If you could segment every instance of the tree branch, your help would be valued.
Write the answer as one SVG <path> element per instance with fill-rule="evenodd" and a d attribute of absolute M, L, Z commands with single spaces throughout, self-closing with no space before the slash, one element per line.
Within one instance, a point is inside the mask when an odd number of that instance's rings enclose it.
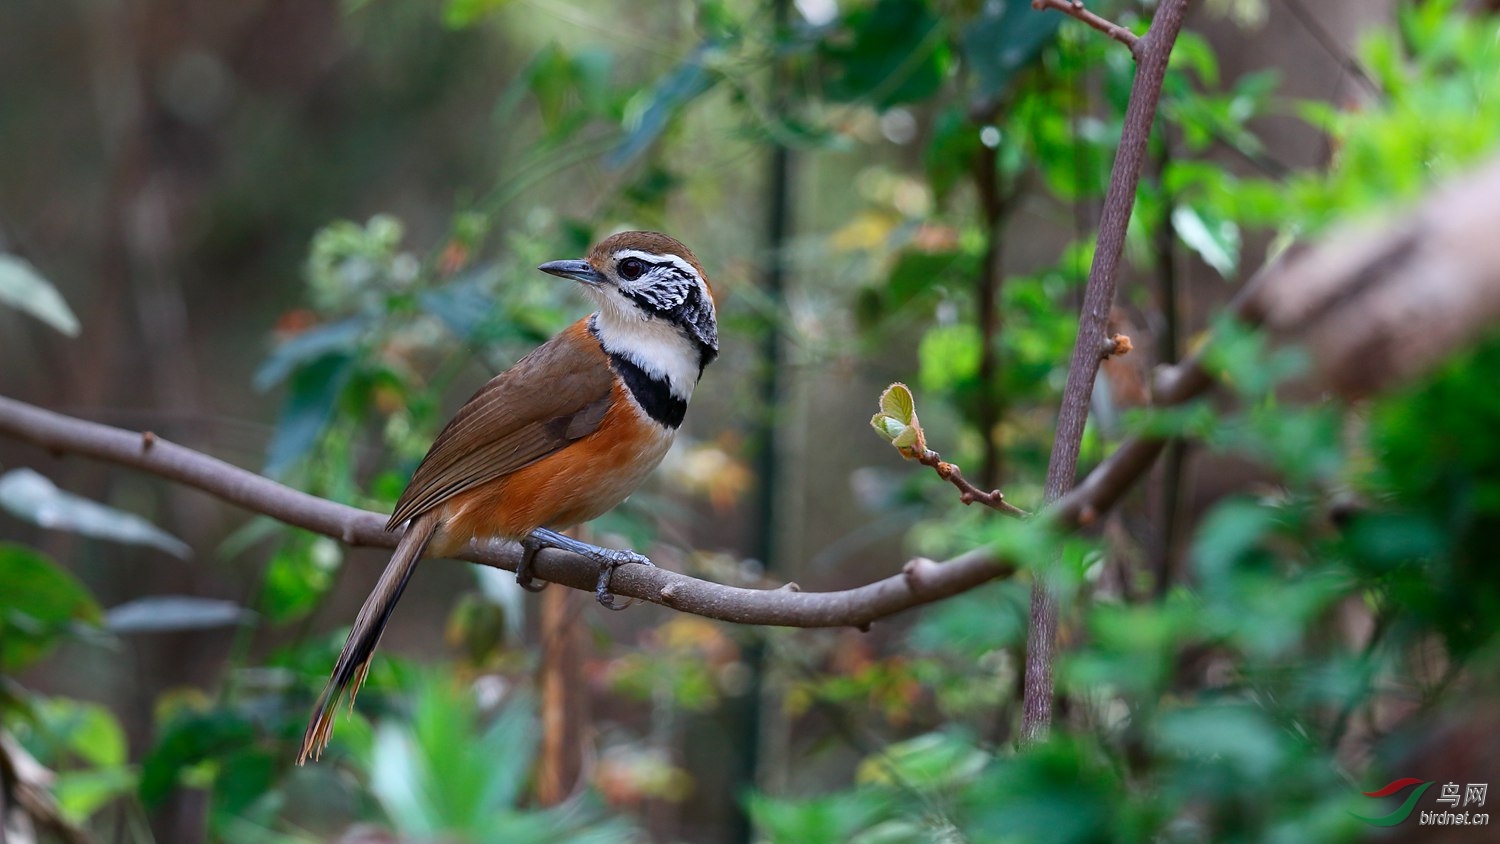
<path fill-rule="evenodd" d="M 1112 22 L 1088 10 L 1081 0 L 1032 0 L 1032 8 L 1036 10 L 1052 9 L 1073 17 L 1128 47 L 1139 62 L 1142 52 L 1141 39 L 1128 29 Z"/>
<path fill-rule="evenodd" d="M 976 486 L 965 477 L 957 465 L 943 460 L 937 452 L 930 449 L 925 449 L 916 459 L 923 465 L 933 468 L 940 478 L 950 483 L 960 491 L 960 501 L 966 505 L 977 502 L 1010 516 L 1020 518 L 1029 515 L 1026 511 L 1007 502 L 1001 490 L 997 489 L 986 491 Z"/>
<path fill-rule="evenodd" d="M 1044 491 L 1045 504 L 1056 502 L 1073 487 L 1093 386 L 1107 340 L 1105 331 L 1114 296 L 1116 276 L 1171 50 L 1186 14 L 1187 0 L 1163 0 L 1146 35 L 1131 44 L 1138 66 L 1124 120 L 1124 127 L 1102 212 L 1098 239 L 1081 310 L 1079 330 L 1071 359 Z M 1042 737 L 1050 726 L 1054 684 L 1052 671 L 1058 618 L 1056 598 L 1046 577 L 1038 577 L 1033 586 L 1027 649 L 1021 739 L 1025 743 Z M 1056 8 L 1067 6 L 1071 14 L 1088 22 L 1081 2 L 1066 3 L 1052 0 L 1044 4 Z"/>
<path fill-rule="evenodd" d="M 1309 375 L 1316 385 L 1352 398 L 1371 395 L 1422 373 L 1500 322 L 1500 239 L 1494 234 L 1494 221 L 1500 217 L 1500 155 L 1431 192 L 1416 209 L 1379 224 L 1343 228 L 1327 236 L 1325 245 L 1307 250 L 1267 277 L 1243 308 L 1247 319 L 1264 325 L 1275 339 L 1295 341 L 1310 353 L 1314 367 Z"/>
<path fill-rule="evenodd" d="M 57 456 L 75 454 L 131 467 L 205 491 L 242 508 L 358 546 L 394 548 L 400 534 L 383 530 L 387 516 L 318 498 L 146 432 L 135 432 L 70 417 L 0 396 L 0 434 L 35 444 Z M 712 583 L 660 568 L 624 565 L 615 574 L 611 587 L 616 593 L 698 615 L 737 623 L 799 627 L 861 627 L 909 608 L 943 599 L 1013 573 L 1014 567 L 985 549 L 978 549 L 943 563 L 922 559 L 911 560 L 899 574 L 857 588 L 828 592 L 803 592 L 793 583 L 777 589 L 748 589 Z M 1078 494 L 1059 502 L 1050 515 L 1065 529 L 1110 506 L 1148 466 L 1158 448 L 1135 441 L 1123 445 L 1112 459 L 1099 466 Z M 537 556 L 534 573 L 545 580 L 592 593 L 598 568 L 590 559 L 550 548 Z M 471 546 L 462 560 L 513 571 L 521 555 L 516 543 L 496 542 Z M 1207 377 L 1192 381 L 1200 389 L 1209 385 Z"/>

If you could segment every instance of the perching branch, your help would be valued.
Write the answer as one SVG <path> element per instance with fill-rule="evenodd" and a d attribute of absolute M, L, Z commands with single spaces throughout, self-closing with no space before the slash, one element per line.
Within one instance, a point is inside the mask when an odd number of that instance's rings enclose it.
<path fill-rule="evenodd" d="M 1129 42 L 1138 66 L 1125 114 L 1123 131 L 1103 207 L 1097 244 L 1083 300 L 1078 331 L 1064 391 L 1044 491 L 1044 501 L 1051 505 L 1072 489 L 1095 378 L 1104 352 L 1115 345 L 1104 335 L 1114 296 L 1116 277 L 1157 106 L 1172 49 L 1185 17 L 1188 0 L 1162 0 L 1146 36 Z M 1054 685 L 1052 672 L 1058 619 L 1056 599 L 1046 577 L 1038 577 L 1033 586 L 1027 648 L 1021 735 L 1023 743 L 1041 738 L 1050 726 Z M 1051 0 L 1041 5 L 1062 9 L 1119 39 L 1115 32 L 1094 22 L 1079 2 L 1067 3 Z"/>
<path fill-rule="evenodd" d="M 1278 339 L 1303 345 L 1313 357 L 1313 385 L 1358 396 L 1379 392 L 1419 375 L 1500 322 L 1500 238 L 1494 238 L 1492 221 L 1500 217 L 1500 162 L 1500 158 L 1436 191 L 1414 212 L 1388 223 L 1344 232 L 1282 261 L 1248 284 L 1230 308 L 1240 320 L 1264 324 Z M 133 467 L 207 492 L 252 511 L 356 545 L 394 547 L 399 537 L 382 529 L 387 516 L 320 499 L 153 435 L 84 421 L 0 396 L 0 434 L 35 444 L 59 456 L 74 454 Z M 943 599 L 1013 573 L 1013 566 L 982 547 L 944 563 L 914 559 L 898 574 L 858 588 L 831 592 L 801 592 L 793 585 L 767 591 L 723 586 L 658 568 L 622 566 L 611 584 L 618 594 L 711 618 L 741 623 L 806 627 L 864 626 L 906 609 Z M 1062 531 L 1094 523 L 1147 471 L 1163 447 L 1161 438 L 1131 437 L 1075 487 L 1040 515 Z M 1213 383 L 1201 365 L 1202 351 L 1159 373 L 1153 386 L 1153 405 L 1170 407 L 1204 393 Z M 549 549 L 536 560 L 536 575 L 553 582 L 592 593 L 598 569 L 589 559 Z M 520 549 L 511 543 L 472 548 L 462 559 L 514 571 Z"/>
<path fill-rule="evenodd" d="M 74 454 L 131 467 L 208 492 L 245 509 L 358 546 L 394 548 L 400 534 L 384 531 L 386 516 L 315 497 L 147 432 L 135 432 L 70 417 L 0 396 L 0 434 L 35 444 L 58 456 Z M 828 592 L 803 592 L 793 583 L 777 589 L 748 589 L 712 583 L 660 568 L 622 566 L 615 574 L 611 587 L 616 593 L 701 616 L 738 623 L 800 627 L 861 627 L 912 607 L 940 600 L 1013 573 L 1014 566 L 979 548 L 944 563 L 914 558 L 898 574 L 857 588 Z M 1099 466 L 1076 495 L 1060 501 L 1050 514 L 1064 530 L 1109 508 L 1149 466 L 1157 446 L 1135 440 L 1122 446 L 1114 457 Z M 548 581 L 592 593 L 597 577 L 597 565 L 589 559 L 550 548 L 537 556 L 535 574 Z M 521 555 L 514 542 L 473 545 L 461 559 L 513 571 Z M 1182 375 L 1175 383 L 1191 383 L 1197 391 L 1209 386 L 1207 377 Z M 1190 394 L 1179 389 L 1164 396 L 1184 399 Z"/>
<path fill-rule="evenodd" d="M 1088 10 L 1081 0 L 1032 0 L 1032 8 L 1039 11 L 1050 9 L 1061 12 L 1077 19 L 1127 46 L 1138 61 L 1141 57 L 1141 39 L 1129 30 Z"/>

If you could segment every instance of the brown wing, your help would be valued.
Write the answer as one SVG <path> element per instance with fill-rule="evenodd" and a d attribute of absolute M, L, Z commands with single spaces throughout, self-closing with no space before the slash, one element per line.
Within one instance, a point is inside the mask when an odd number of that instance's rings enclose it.
<path fill-rule="evenodd" d="M 464 492 L 507 475 L 596 430 L 609 406 L 613 381 L 607 361 L 587 328 L 586 321 L 580 321 L 557 335 L 487 383 L 456 414 L 439 435 L 397 503 L 387 527 L 388 531 Z"/>

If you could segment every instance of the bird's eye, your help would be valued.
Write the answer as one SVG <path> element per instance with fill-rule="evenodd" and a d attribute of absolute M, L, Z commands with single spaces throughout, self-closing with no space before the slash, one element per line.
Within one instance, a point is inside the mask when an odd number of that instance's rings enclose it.
<path fill-rule="evenodd" d="M 646 272 L 647 266 L 642 260 L 634 257 L 629 257 L 620 262 L 618 269 L 619 273 L 624 279 L 633 281 L 638 279 Z"/>

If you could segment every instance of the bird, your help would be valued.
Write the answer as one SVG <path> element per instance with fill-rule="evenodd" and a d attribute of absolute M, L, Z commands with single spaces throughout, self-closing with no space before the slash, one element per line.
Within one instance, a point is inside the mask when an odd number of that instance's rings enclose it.
<path fill-rule="evenodd" d="M 475 540 L 514 539 L 524 548 L 516 581 L 532 592 L 540 589 L 531 572 L 536 553 L 550 546 L 587 556 L 600 566 L 595 596 L 604 607 L 615 609 L 609 586 L 615 567 L 651 562 L 637 553 L 592 546 L 559 533 L 606 513 L 627 498 L 662 460 L 685 416 L 690 396 L 719 348 L 715 302 L 706 274 L 694 254 L 675 238 L 653 231 L 625 231 L 603 239 L 582 259 L 550 261 L 537 267 L 544 273 L 579 282 L 597 310 L 568 326 L 480 388 L 442 429 L 396 503 L 386 530 L 405 528 L 390 561 L 359 612 L 312 713 L 297 759 L 299 765 L 319 757 L 331 738 L 334 715 L 347 690 L 351 709 L 384 629 L 419 560 L 456 555 Z"/>

